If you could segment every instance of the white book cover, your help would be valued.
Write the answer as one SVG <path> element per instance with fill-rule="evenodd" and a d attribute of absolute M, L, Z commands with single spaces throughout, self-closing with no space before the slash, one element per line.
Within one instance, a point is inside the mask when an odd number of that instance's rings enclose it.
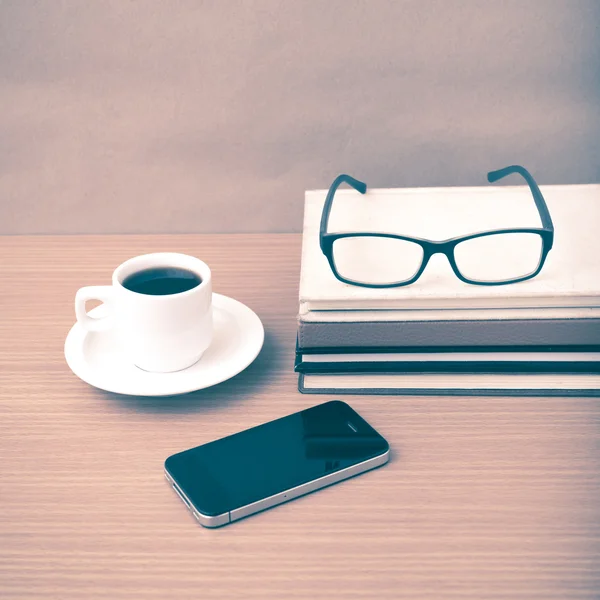
<path fill-rule="evenodd" d="M 502 286 L 481 286 L 464 283 L 457 278 L 444 255 L 434 255 L 418 281 L 405 287 L 374 289 L 346 284 L 336 279 L 319 245 L 319 226 L 327 190 L 306 191 L 300 287 L 300 315 L 316 310 L 382 310 L 541 309 L 599 308 L 600 302 L 600 184 L 540 186 L 554 223 L 555 231 L 554 245 L 540 274 L 531 280 Z M 542 226 L 528 186 L 490 186 L 482 187 L 370 189 L 363 195 L 352 189 L 337 189 L 327 232 L 383 232 L 439 240 L 495 229 Z"/>

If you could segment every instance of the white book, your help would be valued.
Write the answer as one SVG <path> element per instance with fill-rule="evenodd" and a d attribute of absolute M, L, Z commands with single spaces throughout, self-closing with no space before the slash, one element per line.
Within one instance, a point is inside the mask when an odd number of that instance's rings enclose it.
<path fill-rule="evenodd" d="M 508 320 L 519 321 L 553 320 L 557 321 L 574 320 L 600 320 L 600 306 L 596 307 L 548 307 L 541 310 L 537 308 L 502 308 L 480 309 L 435 309 L 359 310 L 311 310 L 298 316 L 299 321 L 306 323 L 332 323 L 409 322 L 435 322 L 460 321 L 464 322 L 481 321 L 504 321 Z"/>
<path fill-rule="evenodd" d="M 347 310 L 458 311 L 463 310 L 534 309 L 542 316 L 543 311 L 567 310 L 570 317 L 579 310 L 600 308 L 600 184 L 540 186 L 555 226 L 554 245 L 540 274 L 531 280 L 502 286 L 481 286 L 465 284 L 456 277 L 446 259 L 440 255 L 433 256 L 421 278 L 414 284 L 398 288 L 374 289 L 345 284 L 334 276 L 319 246 L 319 224 L 327 190 L 306 191 L 300 287 L 300 315 L 322 310 L 343 311 Z M 393 233 L 438 240 L 488 230 L 518 227 L 537 227 L 542 225 L 528 186 L 489 186 L 482 187 L 369 189 L 365 195 L 351 189 L 338 189 L 334 200 L 328 232 L 364 231 Z"/>
<path fill-rule="evenodd" d="M 403 362 L 418 363 L 463 362 L 486 362 L 491 363 L 504 362 L 511 363 L 538 362 L 551 364 L 556 362 L 575 363 L 583 362 L 600 363 L 600 352 L 556 351 L 524 351 L 514 352 L 510 351 L 500 352 L 486 352 L 390 352 L 380 353 L 376 352 L 368 353 L 322 353 L 314 354 L 306 353 L 302 355 L 302 362 L 307 363 L 384 363 Z"/>
<path fill-rule="evenodd" d="M 556 374 L 532 374 L 526 373 L 504 374 L 418 374 L 412 373 L 390 374 L 346 374 L 300 374 L 299 379 L 299 390 L 304 393 L 325 394 L 358 394 L 362 395 L 377 394 L 402 395 L 448 395 L 559 396 L 600 396 L 600 375 L 572 373 Z"/>

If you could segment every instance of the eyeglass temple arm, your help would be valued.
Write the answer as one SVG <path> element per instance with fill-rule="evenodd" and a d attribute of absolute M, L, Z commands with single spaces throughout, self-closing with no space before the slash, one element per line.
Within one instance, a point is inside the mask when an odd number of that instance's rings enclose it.
<path fill-rule="evenodd" d="M 362 194 L 366 194 L 367 186 L 365 183 L 361 182 L 346 174 L 341 174 L 334 180 L 329 189 L 326 198 L 321 219 L 320 228 L 320 245 L 323 250 L 323 245 L 322 240 L 327 230 L 328 223 L 334 196 L 338 188 L 342 183 L 346 183 Z"/>
<path fill-rule="evenodd" d="M 511 174 L 519 174 L 524 178 L 528 185 L 532 194 L 542 222 L 543 228 L 554 233 L 554 226 L 545 200 L 534 178 L 524 167 L 517 165 L 512 165 L 499 170 L 489 172 L 487 176 L 490 184 Z"/>

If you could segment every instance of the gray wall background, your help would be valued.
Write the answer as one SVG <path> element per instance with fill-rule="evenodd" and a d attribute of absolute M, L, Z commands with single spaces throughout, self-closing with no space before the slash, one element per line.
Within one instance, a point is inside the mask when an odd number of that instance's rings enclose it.
<path fill-rule="evenodd" d="M 339 172 L 348 172 L 374 186 L 483 185 L 486 171 L 514 163 L 525 164 L 542 184 L 600 182 L 600 4 L 599 0 L 294 1 L 76 1 L 0 0 L 0 233 L 300 231 L 304 190 L 326 187 Z"/>

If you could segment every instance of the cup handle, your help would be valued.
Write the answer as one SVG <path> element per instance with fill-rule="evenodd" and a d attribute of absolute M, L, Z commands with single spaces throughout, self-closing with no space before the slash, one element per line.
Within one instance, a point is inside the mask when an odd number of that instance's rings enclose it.
<path fill-rule="evenodd" d="M 113 320 L 111 315 L 112 309 L 111 304 L 114 294 L 114 290 L 112 286 L 89 286 L 81 288 L 77 291 L 75 299 L 75 310 L 78 323 L 86 330 L 95 332 L 100 331 L 104 331 L 110 328 Z M 100 318 L 94 318 L 89 316 L 86 311 L 86 302 L 89 300 L 99 300 L 108 306 L 109 312 L 108 316 Z"/>

